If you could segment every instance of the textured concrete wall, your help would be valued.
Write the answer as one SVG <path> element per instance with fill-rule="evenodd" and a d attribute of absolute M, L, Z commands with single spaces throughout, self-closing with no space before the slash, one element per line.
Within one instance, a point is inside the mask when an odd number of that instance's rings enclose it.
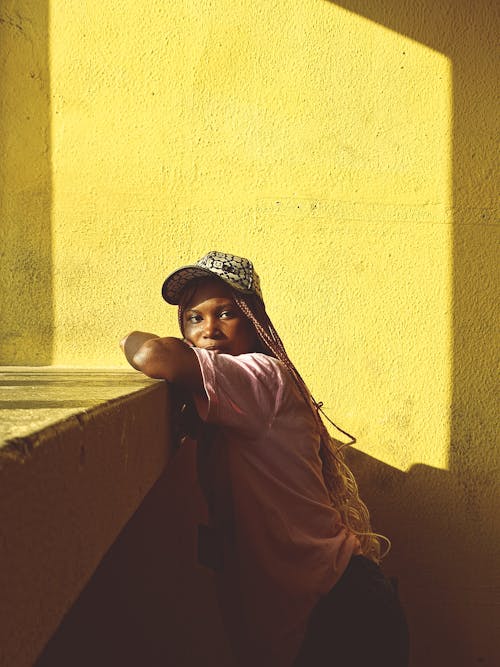
<path fill-rule="evenodd" d="M 51 199 L 51 134 L 48 11 L 46 2 L 13 1 L 1 0 L 0 5 L 0 182 L 0 363 L 19 364 L 25 363 L 50 364 L 52 359 L 53 321 Z"/>
<path fill-rule="evenodd" d="M 36 32 L 37 50 L 25 50 L 11 21 L 16 3 L 7 3 L 11 17 L 0 25 L 13 44 L 4 66 L 5 76 L 20 80 L 33 59 L 50 51 L 51 104 L 42 105 L 39 134 L 50 138 L 50 163 L 41 159 L 50 196 L 52 254 L 43 261 L 46 337 L 39 339 L 39 315 L 22 296 L 31 280 L 27 274 L 22 290 L 7 271 L 8 317 L 22 334 L 1 343 L 5 363 L 38 363 L 47 357 L 59 364 L 109 365 L 122 363 L 114 341 L 131 327 L 171 334 L 176 329 L 174 312 L 162 303 L 158 293 L 165 272 L 214 248 L 251 256 L 261 274 L 268 308 L 292 356 L 316 395 L 337 420 L 360 438 L 357 464 L 379 528 L 393 538 L 394 548 L 386 567 L 401 574 L 401 588 L 414 629 L 414 659 L 424 665 L 443 664 L 454 650 L 455 665 L 493 659 L 498 582 L 493 566 L 500 542 L 496 517 L 498 477 L 494 363 L 498 343 L 495 304 L 498 235 L 494 164 L 495 116 L 493 55 L 498 31 L 498 13 L 495 2 L 363 0 L 287 2 L 133 2 L 97 3 L 53 3 L 48 21 L 49 45 Z M 9 198 L 7 224 L 14 241 L 9 257 L 25 247 L 24 208 Z M 24 192 L 14 161 L 0 167 L 14 191 Z M 17 123 L 20 100 L 14 97 L 0 133 Z"/>
<path fill-rule="evenodd" d="M 500 662 L 499 644 L 500 620 L 497 611 L 500 600 L 500 524 L 497 517 L 500 500 L 498 394 L 499 304 L 498 130 L 497 80 L 499 16 L 498 4 L 492 0 L 473 2 L 401 2 L 397 0 L 341 0 L 335 3 L 372 21 L 376 25 L 447 56 L 450 63 L 450 222 L 451 316 L 452 340 L 448 358 L 451 382 L 449 404 L 442 418 L 450 423 L 447 470 L 440 470 L 417 457 L 406 474 L 363 454 L 357 456 L 362 485 L 376 515 L 382 517 L 388 533 L 399 538 L 390 564 L 401 573 L 403 583 L 411 580 L 410 611 L 414 633 L 413 655 L 415 664 L 494 665 Z M 437 369 L 428 366 L 419 392 L 432 398 L 437 382 Z M 396 445 L 417 452 L 417 443 L 402 436 Z M 423 131 L 419 140 L 429 149 L 429 160 L 434 150 Z M 429 413 L 419 412 L 418 421 L 429 424 Z M 428 345 L 436 344 L 437 330 L 429 336 Z M 426 368 L 426 356 L 420 356 L 421 369 Z M 368 454 L 385 461 L 374 450 Z M 437 436 L 432 446 L 439 448 Z"/>

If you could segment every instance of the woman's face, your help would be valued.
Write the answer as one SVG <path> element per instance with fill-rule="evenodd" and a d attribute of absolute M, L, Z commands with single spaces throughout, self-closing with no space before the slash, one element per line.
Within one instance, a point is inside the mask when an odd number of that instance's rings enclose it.
<path fill-rule="evenodd" d="M 212 350 L 233 355 L 237 355 L 258 350 L 258 339 L 253 325 L 234 302 L 230 288 L 218 280 L 206 279 L 199 285 L 187 303 L 183 315 L 184 336 L 195 347 Z"/>

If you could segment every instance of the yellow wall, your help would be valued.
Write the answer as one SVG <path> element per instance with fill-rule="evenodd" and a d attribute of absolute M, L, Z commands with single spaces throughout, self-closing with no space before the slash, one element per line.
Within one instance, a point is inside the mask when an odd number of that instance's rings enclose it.
<path fill-rule="evenodd" d="M 11 244 L 4 279 L 9 299 L 5 312 L 13 335 L 2 340 L 2 362 L 100 366 L 123 364 L 116 341 L 133 327 L 168 335 L 176 331 L 175 312 L 159 298 L 165 273 L 215 248 L 252 257 L 261 276 L 268 309 L 297 366 L 334 419 L 359 437 L 359 462 L 379 529 L 390 532 L 395 548 L 387 566 L 399 572 L 421 653 L 430 644 L 437 665 L 452 643 L 453 627 L 463 633 L 456 660 L 473 660 L 491 650 L 489 555 L 474 575 L 469 567 L 478 554 L 498 552 L 498 531 L 493 533 L 495 409 L 492 369 L 497 345 L 493 300 L 496 241 L 493 151 L 495 2 L 419 2 L 347 0 L 262 1 L 82 2 L 52 2 L 47 13 L 21 2 L 2 2 L 14 22 L 26 11 L 25 29 L 31 31 L 32 52 L 11 20 L 0 25 L 12 44 L 1 75 L 11 81 L 28 81 L 2 108 L 1 145 L 13 131 L 35 141 L 18 141 L 0 172 L 8 197 L 4 206 Z M 32 251 L 34 239 L 43 252 L 33 260 L 41 276 L 40 303 L 25 289 L 34 279 L 27 266 L 16 267 L 14 258 Z M 37 61 L 45 77 L 42 94 L 25 76 Z M 21 120 L 26 98 L 34 109 L 38 123 L 33 131 Z M 33 236 L 25 227 L 27 218 L 45 231 Z M 40 190 L 50 198 L 50 209 L 31 195 Z M 435 613 L 425 610 L 432 589 Z M 48 72 L 45 54 L 50 52 L 50 106 Z M 48 45 L 40 28 L 48 20 Z"/>
<path fill-rule="evenodd" d="M 450 63 L 443 55 L 326 2 L 239 3 L 215 2 L 150 3 L 73 3 L 69 12 L 54 4 L 51 16 L 51 45 L 53 166 L 54 364 L 106 365 L 123 363 L 115 341 L 127 330 L 138 327 L 164 334 L 176 332 L 175 313 L 158 296 L 166 272 L 215 248 L 251 256 L 260 272 L 269 309 L 294 358 L 320 398 L 388 462 L 406 469 L 415 459 L 414 451 L 396 446 L 402 436 L 418 444 L 418 460 L 441 467 L 446 466 L 448 425 L 451 329 L 450 201 Z M 433 372 L 433 389 L 422 391 L 429 367 Z"/>
<path fill-rule="evenodd" d="M 50 75 L 48 61 L 48 9 L 45 2 L 11 1 L 0 0 L 0 293 L 0 364 L 50 364 L 52 360 L 53 318 L 53 268 L 51 238 L 51 148 Z"/>

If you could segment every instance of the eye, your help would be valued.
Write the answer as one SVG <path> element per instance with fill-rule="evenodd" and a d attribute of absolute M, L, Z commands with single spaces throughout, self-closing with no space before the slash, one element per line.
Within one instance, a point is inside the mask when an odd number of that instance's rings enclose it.
<path fill-rule="evenodd" d="M 199 323 L 202 319 L 201 315 L 193 313 L 186 318 L 187 323 L 194 324 L 195 324 Z"/>
<path fill-rule="evenodd" d="M 235 315 L 234 311 L 227 309 L 228 310 L 224 310 L 219 313 L 219 317 L 222 319 L 229 319 L 234 317 Z"/>

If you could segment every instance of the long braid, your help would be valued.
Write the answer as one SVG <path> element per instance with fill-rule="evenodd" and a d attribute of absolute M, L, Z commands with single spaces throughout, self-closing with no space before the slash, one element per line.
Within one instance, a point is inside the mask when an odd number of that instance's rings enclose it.
<path fill-rule="evenodd" d="M 252 295 L 244 297 L 235 292 L 234 300 L 254 326 L 261 342 L 271 354 L 283 362 L 291 374 L 301 394 L 312 410 L 319 427 L 320 435 L 320 448 L 319 452 L 322 463 L 322 472 L 332 505 L 340 514 L 345 525 L 359 537 L 364 555 L 378 562 L 380 558 L 380 538 L 389 543 L 388 539 L 371 531 L 369 511 L 360 497 L 357 484 L 352 472 L 345 462 L 342 449 L 329 434 L 320 415 L 322 404 L 315 401 L 300 374 L 288 356 L 284 346 L 261 301 Z"/>
<path fill-rule="evenodd" d="M 322 473 L 332 506 L 338 511 L 345 526 L 359 538 L 364 555 L 378 563 L 380 559 L 380 538 L 388 543 L 387 553 L 390 547 L 390 541 L 385 537 L 374 533 L 371 529 L 369 511 L 359 495 L 358 487 L 353 474 L 345 462 L 342 447 L 330 436 L 321 418 L 322 404 L 315 401 L 298 371 L 288 356 L 283 343 L 269 317 L 261 300 L 253 295 L 246 295 L 233 291 L 234 300 L 242 312 L 253 324 L 263 351 L 281 361 L 290 373 L 303 398 L 312 411 L 318 426 L 320 437 L 320 446 L 319 453 L 322 463 Z M 184 336 L 184 310 L 196 287 L 198 281 L 191 281 L 189 290 L 185 290 L 178 311 L 180 329 Z M 345 431 L 338 429 L 347 435 Z"/>

